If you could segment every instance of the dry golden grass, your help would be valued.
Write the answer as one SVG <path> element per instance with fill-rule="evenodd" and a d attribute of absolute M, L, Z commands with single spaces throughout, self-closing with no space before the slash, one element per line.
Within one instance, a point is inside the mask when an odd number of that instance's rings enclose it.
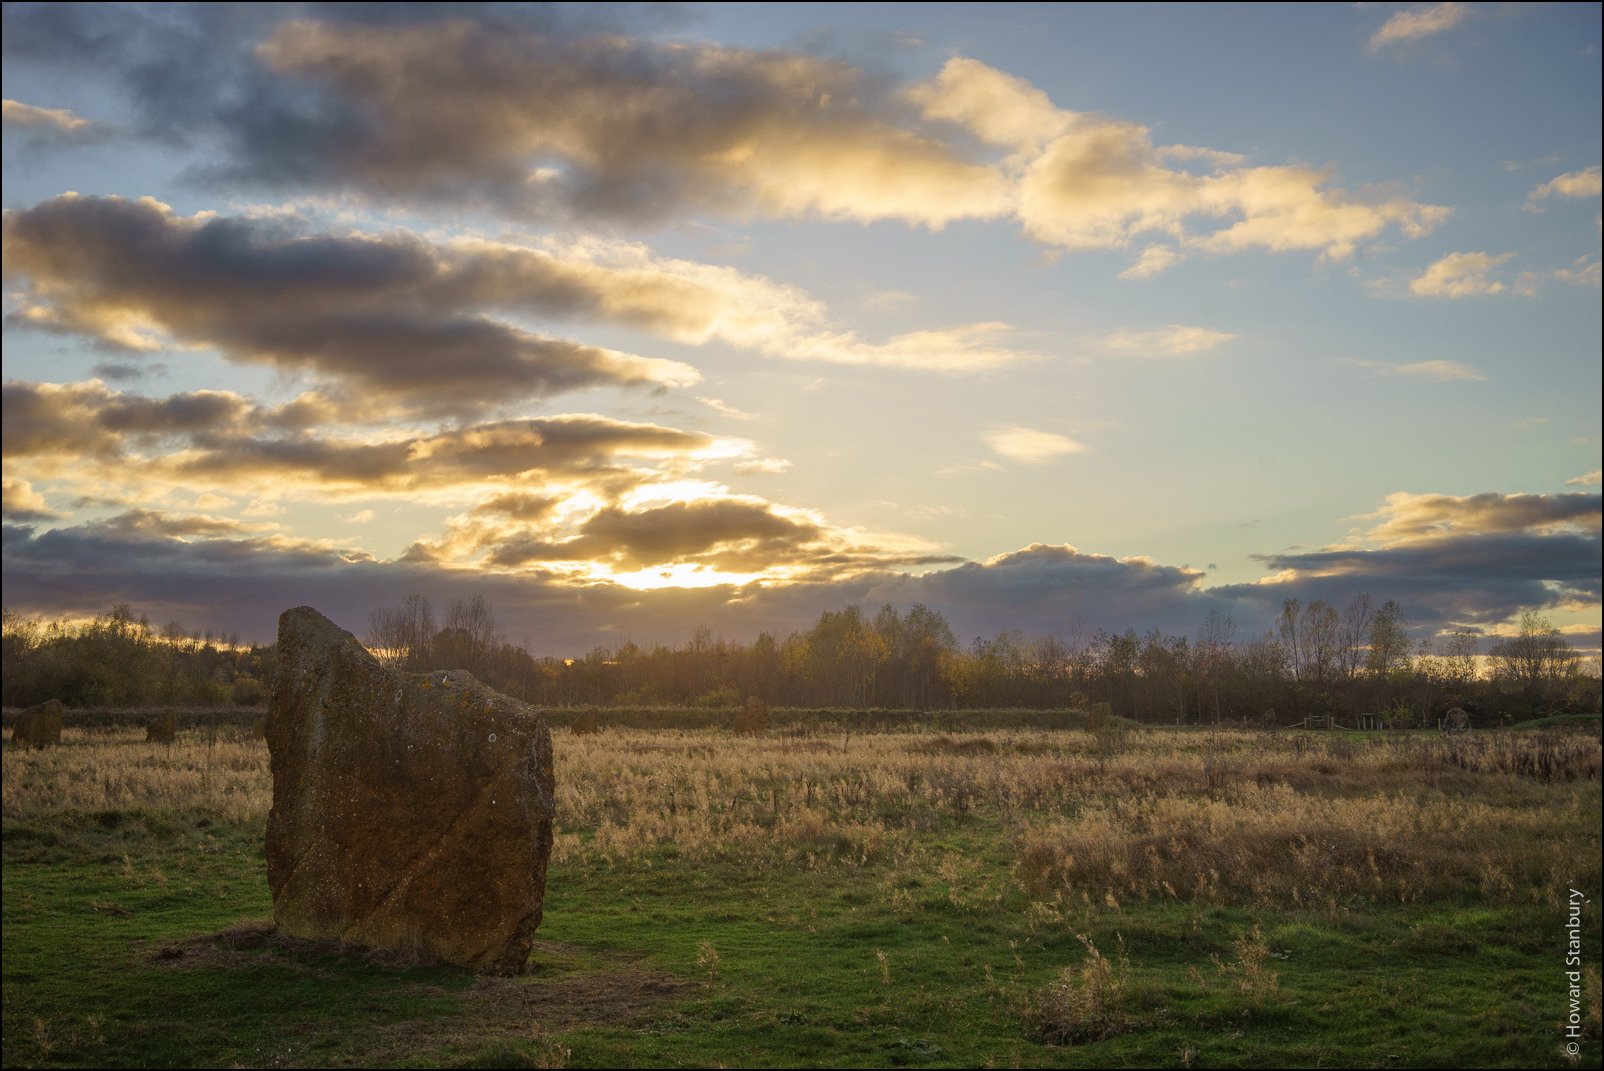
<path fill-rule="evenodd" d="M 1067 1044 L 1097 1041 L 1123 1032 L 1132 1021 L 1127 1006 L 1129 990 L 1130 966 L 1122 947 L 1115 961 L 1105 957 L 1086 935 L 1077 935 L 1088 955 L 1078 967 L 1061 967 L 1057 978 L 1039 991 L 1026 1009 L 1026 1018 L 1032 1022 L 1036 1036 L 1052 1044 Z"/>
<path fill-rule="evenodd" d="M 7 747 L 0 793 L 0 813 L 9 818 L 74 811 L 150 811 L 196 808 L 235 822 L 264 819 L 271 802 L 271 779 L 266 742 L 236 730 L 219 732 L 214 743 L 202 732 L 179 732 L 172 746 L 146 742 L 144 727 L 64 730 L 62 746 L 40 752 Z"/>
<path fill-rule="evenodd" d="M 1558 866 L 1599 868 L 1600 741 L 1585 734 L 1506 734 L 1454 739 L 1158 730 L 1111 733 L 990 729 L 986 734 L 910 732 L 819 737 L 619 728 L 601 734 L 558 734 L 558 828 L 553 861 L 607 863 L 667 850 L 689 859 L 736 859 L 756 866 L 922 860 L 943 874 L 954 910 L 983 913 L 1011 887 L 1024 888 L 1044 917 L 1072 905 L 1167 898 L 1329 908 L 1357 901 L 1407 902 L 1461 895 L 1494 902 L 1538 900 L 1563 883 Z M 272 800 L 266 745 L 247 731 L 181 732 L 173 747 L 146 744 L 139 729 L 67 730 L 61 748 L 39 751 L 6 748 L 2 812 L 9 818 L 68 811 L 204 809 L 241 822 L 262 820 Z M 979 827 L 1014 852 L 1013 871 L 932 846 L 929 831 Z"/>

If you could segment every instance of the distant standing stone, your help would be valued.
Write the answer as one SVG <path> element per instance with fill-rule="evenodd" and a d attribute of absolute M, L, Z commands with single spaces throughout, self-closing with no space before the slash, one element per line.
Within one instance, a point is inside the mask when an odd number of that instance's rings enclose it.
<path fill-rule="evenodd" d="M 147 733 L 146 742 L 170 745 L 176 741 L 177 725 L 175 713 L 171 710 L 166 710 L 147 725 Z"/>
<path fill-rule="evenodd" d="M 511 974 L 523 970 L 540 920 L 552 830 L 554 787 L 551 740 L 546 724 L 529 706 L 489 689 L 465 672 L 400 673 L 383 668 L 352 636 L 309 607 L 287 610 L 279 620 L 276 681 L 265 725 L 275 790 L 267 828 L 267 869 L 277 925 L 288 935 L 412 952 L 486 973 Z"/>
<path fill-rule="evenodd" d="M 52 699 L 25 709 L 18 714 L 13 729 L 13 745 L 18 746 L 28 746 L 39 748 L 60 745 L 62 736 L 64 707 L 59 699 Z"/>

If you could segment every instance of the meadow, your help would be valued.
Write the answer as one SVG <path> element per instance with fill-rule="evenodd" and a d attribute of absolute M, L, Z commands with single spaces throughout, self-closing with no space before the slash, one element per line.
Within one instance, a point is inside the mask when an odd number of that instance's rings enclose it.
<path fill-rule="evenodd" d="M 261 835 L 272 793 L 265 746 L 244 717 L 187 720 L 175 746 L 145 744 L 143 730 L 118 718 L 81 720 L 57 749 L 4 751 L 4 1063 L 8 1066 L 140 1065 L 757 1066 L 1598 1066 L 1601 743 L 1597 727 L 1443 735 L 1111 727 L 1096 732 L 1007 716 L 841 721 L 776 713 L 767 732 L 740 736 L 705 719 L 676 729 L 602 713 L 599 733 L 555 725 L 559 823 L 540 938 L 526 976 L 495 980 L 355 951 L 307 946 L 272 934 Z M 1567 905 L 1573 889 L 1583 896 L 1577 1051 L 1565 1051 Z"/>

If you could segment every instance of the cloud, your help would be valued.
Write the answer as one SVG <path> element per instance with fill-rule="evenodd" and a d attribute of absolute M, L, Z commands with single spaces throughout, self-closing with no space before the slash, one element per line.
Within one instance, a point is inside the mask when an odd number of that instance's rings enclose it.
<path fill-rule="evenodd" d="M 1183 255 L 1171 247 L 1157 244 L 1150 244 L 1143 249 L 1136 260 L 1125 270 L 1118 274 L 1120 279 L 1142 279 L 1151 278 L 1184 259 Z"/>
<path fill-rule="evenodd" d="M 1201 146 L 1153 144 L 1147 127 L 1122 118 L 1068 110 L 1026 81 L 966 57 L 954 57 L 932 78 L 911 83 L 800 50 L 758 50 L 634 37 L 476 9 L 443 19 L 427 9 L 401 8 L 391 19 L 358 21 L 341 9 L 320 8 L 288 21 L 271 12 L 184 11 L 166 20 L 123 10 L 97 24 L 74 13 L 12 15 L 7 47 L 23 60 L 81 64 L 122 77 L 154 137 L 215 142 L 224 161 L 207 176 L 226 185 L 354 194 L 375 200 L 490 209 L 541 220 L 662 221 L 700 213 L 907 223 L 936 229 L 957 220 L 1013 220 L 1036 242 L 1069 250 L 1124 248 L 1151 239 L 1126 277 L 1144 278 L 1186 253 L 1310 250 L 1341 259 L 1391 228 L 1416 238 L 1443 222 L 1450 210 L 1395 195 L 1354 194 L 1335 185 L 1330 171 L 1293 164 L 1253 166 L 1239 153 Z M 139 47 L 114 48 L 107 23 L 127 23 L 116 34 Z M 126 51 L 156 61 L 129 64 Z"/>
<path fill-rule="evenodd" d="M 267 523 L 246 523 L 229 518 L 198 514 L 184 515 L 173 515 L 145 509 L 132 509 L 95 523 L 98 529 L 124 537 L 158 537 L 186 543 L 196 539 L 211 540 L 273 530 L 278 526 Z M 292 541 L 275 540 L 282 545 L 291 545 Z"/>
<path fill-rule="evenodd" d="M 1276 599 L 1285 597 L 1320 598 L 1339 604 L 1359 591 L 1382 593 L 1401 602 L 1408 620 L 1435 630 L 1460 625 L 1486 625 L 1504 620 L 1524 608 L 1598 607 L 1601 596 L 1597 565 L 1602 545 L 1597 534 L 1557 534 L 1501 533 L 1468 535 L 1422 544 L 1380 548 L 1345 549 L 1265 556 L 1257 559 L 1280 573 L 1272 580 L 1254 586 L 1261 596 Z M 1241 587 L 1232 587 L 1221 594 L 1247 594 Z"/>
<path fill-rule="evenodd" d="M 1369 540 L 1392 544 L 1442 538 L 1451 535 L 1529 531 L 1544 535 L 1563 529 L 1595 532 L 1600 526 L 1600 495 L 1577 493 L 1555 495 L 1487 493 L 1467 496 L 1399 493 L 1389 495 L 1382 509 L 1366 518 L 1381 522 L 1366 534 Z"/>
<path fill-rule="evenodd" d="M 1033 464 L 1039 464 L 1066 455 L 1085 452 L 1088 448 L 1083 444 L 1062 435 L 1019 426 L 993 428 L 982 437 L 989 447 L 998 454 L 1013 460 Z"/>
<path fill-rule="evenodd" d="M 1594 471 L 1566 480 L 1567 485 L 1586 486 L 1598 486 L 1604 478 L 1604 471 L 1598 470 L 1592 470 Z"/>
<path fill-rule="evenodd" d="M 7 460 L 51 455 L 65 460 L 122 459 L 135 452 L 185 440 L 195 443 L 263 433 L 301 432 L 327 424 L 368 418 L 382 421 L 388 414 L 357 409 L 312 391 L 277 406 L 260 405 L 235 392 L 208 390 L 177 393 L 161 398 L 114 391 L 98 380 L 65 384 L 7 381 L 0 390 L 0 411 L 4 417 L 0 437 Z"/>
<path fill-rule="evenodd" d="M 630 570 L 693 563 L 728 571 L 762 570 L 818 545 L 824 534 L 822 527 L 807 518 L 780 514 L 768 503 L 743 497 L 675 502 L 635 511 L 610 506 L 592 514 L 572 538 L 554 541 L 532 539 L 510 540 L 498 545 L 489 562 L 501 566 L 520 565 L 530 561 L 603 562 Z"/>
<path fill-rule="evenodd" d="M 990 635 L 1018 628 L 1035 635 L 1058 633 L 1078 620 L 1112 630 L 1161 628 L 1185 634 L 1203 620 L 1212 607 L 1241 617 L 1251 606 L 1214 598 L 1202 586 L 1202 571 L 1158 564 L 1141 557 L 1117 558 L 1084 552 L 1071 545 L 1038 543 L 988 559 L 922 575 L 883 578 L 870 589 L 868 602 L 923 603 L 949 616 L 959 636 Z"/>
<path fill-rule="evenodd" d="M 528 501 L 528 509 L 502 495 L 451 519 L 443 536 L 418 540 L 408 554 L 415 559 L 495 571 L 537 571 L 575 583 L 614 582 L 643 589 L 757 582 L 787 584 L 835 579 L 871 572 L 960 561 L 924 539 L 892 533 L 869 533 L 832 524 L 818 513 L 735 493 L 719 483 L 702 480 L 645 481 L 607 493 L 556 494 Z"/>
<path fill-rule="evenodd" d="M 1580 199 L 1599 197 L 1604 187 L 1604 180 L 1599 164 L 1583 170 L 1562 174 L 1534 188 L 1528 196 L 1528 205 L 1534 205 L 1540 201 L 1551 198 Z"/>
<path fill-rule="evenodd" d="M 270 73 L 323 94 L 324 111 L 310 124 L 287 108 L 245 120 L 236 130 L 238 161 L 227 177 L 342 186 L 415 198 L 459 200 L 465 193 L 505 210 L 539 214 L 554 209 L 642 220 L 712 206 L 742 214 L 869 220 L 893 218 L 937 228 L 954 219 L 994 216 L 1006 209 L 1007 185 L 993 169 L 967 159 L 954 146 L 910 128 L 899 108 L 857 67 L 797 52 L 752 50 L 686 43 L 662 44 L 615 35 L 570 38 L 461 21 L 427 25 L 358 25 L 302 20 L 281 23 L 254 53 Z"/>
<path fill-rule="evenodd" d="M 1490 272 L 1514 255 L 1510 253 L 1491 255 L 1481 252 L 1448 254 L 1431 264 L 1422 275 L 1410 281 L 1409 288 L 1414 295 L 1425 297 L 1459 298 L 1474 295 L 1499 293 L 1505 289 L 1504 283 L 1490 277 Z"/>
<path fill-rule="evenodd" d="M 442 264 L 429 244 L 405 234 L 385 238 L 293 235 L 272 221 L 178 216 L 157 201 L 64 196 L 4 216 L 6 279 L 27 281 L 22 300 L 9 319 L 13 324 L 80 333 L 135 353 L 161 347 L 216 348 L 229 358 L 303 372 L 366 392 L 370 398 L 432 412 L 461 412 L 584 387 L 681 385 L 697 379 L 695 371 L 677 362 L 644 358 L 534 334 L 510 323 L 470 312 L 474 281 Z"/>
<path fill-rule="evenodd" d="M 1381 592 L 1402 602 L 1410 619 L 1442 628 L 1454 624 L 1484 625 L 1505 620 L 1523 608 L 1596 606 L 1600 603 L 1601 497 L 1597 494 L 1482 494 L 1461 496 L 1401 493 L 1390 495 L 1381 509 L 1363 519 L 1376 522 L 1353 542 L 1316 551 L 1256 556 L 1277 573 L 1254 586 L 1263 594 L 1339 600 L 1358 590 Z M 1240 585 L 1226 591 L 1242 594 Z"/>
<path fill-rule="evenodd" d="M 730 405 L 715 397 L 700 396 L 696 399 L 721 415 L 735 420 L 748 421 L 757 419 L 757 414 L 744 411 Z"/>
<path fill-rule="evenodd" d="M 752 473 L 773 474 L 784 472 L 791 468 L 792 464 L 788 459 L 769 457 L 761 457 L 734 462 L 733 468 L 735 472 L 746 474 Z"/>
<path fill-rule="evenodd" d="M 165 347 L 216 348 L 232 360 L 267 364 L 425 412 L 463 414 L 574 389 L 604 385 L 659 387 L 687 385 L 700 376 L 680 362 L 641 357 L 533 333 L 502 314 L 620 324 L 693 345 L 718 340 L 784 359 L 891 366 L 960 374 L 1040 357 L 1009 345 L 1007 324 L 983 323 L 911 332 L 878 343 L 832 325 L 823 304 L 794 288 L 722 267 L 656 257 L 640 245 L 589 239 L 528 246 L 474 239 L 432 242 L 410 233 L 309 233 L 294 220 L 178 214 L 157 201 L 64 196 L 4 215 L 6 275 L 23 284 L 12 324 L 85 334 L 131 353 Z"/>
<path fill-rule="evenodd" d="M 375 440 L 332 437 L 220 437 L 155 462 L 144 475 L 154 477 L 164 472 L 176 480 L 212 479 L 224 485 L 255 481 L 288 489 L 296 486 L 332 493 L 402 494 L 433 489 L 472 489 L 498 483 L 548 481 L 598 487 L 629 487 L 656 476 L 619 463 L 626 458 L 677 460 L 720 449 L 719 439 L 655 425 L 631 424 L 588 414 L 486 423 L 436 433 Z"/>
<path fill-rule="evenodd" d="M 670 477 L 685 468 L 748 455 L 750 443 L 651 424 L 626 422 L 591 414 L 567 414 L 533 419 L 482 422 L 438 431 L 320 434 L 314 429 L 348 414 L 319 395 L 304 395 L 280 406 L 260 406 L 230 392 L 186 392 L 158 399 L 116 392 L 97 382 L 64 385 L 10 382 L 3 387 L 0 428 L 7 472 L 46 475 L 86 487 L 137 483 L 146 490 L 210 487 L 225 491 L 254 487 L 258 492 L 343 497 L 431 492 L 484 493 L 494 485 L 544 483 L 608 494 Z"/>
<path fill-rule="evenodd" d="M 1468 6 L 1462 3 L 1444 2 L 1417 6 L 1394 14 L 1370 37 L 1368 49 L 1373 53 L 1392 45 L 1414 42 L 1451 29 L 1460 24 L 1469 14 Z"/>
<path fill-rule="evenodd" d="M 1201 327 L 1174 324 L 1151 330 L 1129 330 L 1112 333 L 1103 339 L 1104 348 L 1114 353 L 1139 357 L 1162 357 L 1185 356 L 1206 352 L 1239 337 L 1234 333 L 1217 331 Z"/>
<path fill-rule="evenodd" d="M 37 492 L 28 481 L 6 477 L 0 485 L 3 489 L 0 499 L 0 511 L 7 520 L 16 522 L 43 521 L 59 519 L 64 515 L 57 511 L 50 509 L 42 495 Z"/>
<path fill-rule="evenodd" d="M 1488 378 L 1477 369 L 1462 362 L 1443 359 L 1438 359 L 1398 364 L 1367 360 L 1355 360 L 1348 363 L 1368 370 L 1375 376 L 1411 378 L 1436 382 L 1473 381 L 1484 381 Z"/>
<path fill-rule="evenodd" d="M 0 119 L 6 127 L 22 128 L 34 133 L 41 133 L 74 138 L 81 138 L 98 133 L 101 128 L 99 124 L 79 116 L 69 110 L 41 107 L 6 98 L 0 106 Z"/>
<path fill-rule="evenodd" d="M 1599 257 L 1588 254 L 1577 258 L 1570 266 L 1546 271 L 1523 271 L 1515 282 L 1515 291 L 1523 296 L 1535 296 L 1543 284 L 1554 282 L 1572 286 L 1599 288 L 1604 281 L 1604 275 Z"/>
<path fill-rule="evenodd" d="M 1124 248 L 1144 234 L 1161 234 L 1183 249 L 1213 252 L 1315 250 L 1330 258 L 1346 258 L 1362 243 L 1394 225 L 1413 238 L 1428 232 L 1447 217 L 1448 209 L 1395 198 L 1363 200 L 1331 187 L 1325 171 L 1296 166 L 1245 166 L 1238 155 L 1189 146 L 1155 147 L 1146 126 L 1120 119 L 1058 108 L 1036 87 L 972 59 L 951 59 L 935 78 L 910 90 L 928 118 L 945 120 L 1010 153 L 998 166 L 1017 180 L 1016 214 L 1026 233 L 1040 242 L 1069 249 Z M 1127 276 L 1144 278 L 1174 260 L 1150 245 Z M 1205 166 L 1205 173 L 1170 166 L 1171 161 Z"/>

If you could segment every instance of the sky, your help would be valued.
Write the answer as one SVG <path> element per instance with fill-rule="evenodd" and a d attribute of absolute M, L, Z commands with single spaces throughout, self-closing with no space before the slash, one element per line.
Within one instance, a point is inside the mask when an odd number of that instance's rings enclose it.
<path fill-rule="evenodd" d="M 1537 609 L 1587 651 L 1600 647 L 1600 8 L 1596 5 L 379 5 L 8 5 L 4 6 L 4 605 L 19 614 L 83 617 L 124 601 L 150 616 L 270 640 L 280 610 L 310 603 L 352 630 L 407 593 L 490 599 L 508 635 L 543 653 L 798 629 L 828 608 L 926 603 L 948 615 L 959 637 L 1158 629 L 1191 635 L 1214 610 L 1257 639 L 1287 600 L 1396 599 L 1418 639 L 1469 628 L 1491 643 Z"/>

